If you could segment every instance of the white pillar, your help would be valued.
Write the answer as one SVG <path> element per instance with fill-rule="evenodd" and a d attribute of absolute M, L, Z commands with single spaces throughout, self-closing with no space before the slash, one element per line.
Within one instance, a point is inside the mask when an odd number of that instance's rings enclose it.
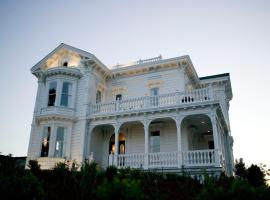
<path fill-rule="evenodd" d="M 48 157 L 54 157 L 54 153 L 56 140 L 57 128 L 54 123 L 53 125 L 52 123 L 51 130 L 50 139 L 49 146 L 49 150 Z"/>
<path fill-rule="evenodd" d="M 115 148 L 114 161 L 114 165 L 116 165 L 117 167 L 118 163 L 117 160 L 118 162 L 119 147 L 118 149 L 119 145 L 119 136 L 120 124 L 116 124 L 114 125 L 115 137 Z"/>
<path fill-rule="evenodd" d="M 115 127 L 115 155 L 118 155 L 119 153 L 119 147 L 118 149 L 119 145 L 119 127 Z"/>
<path fill-rule="evenodd" d="M 215 165 L 216 167 L 220 167 L 221 166 L 220 161 L 220 157 L 221 151 L 220 153 L 219 137 L 217 126 L 216 116 L 215 114 L 211 114 L 210 116 L 212 124 L 213 134 L 214 139 L 215 155 Z"/>
<path fill-rule="evenodd" d="M 85 159 L 88 159 L 89 161 L 90 153 L 91 155 L 90 148 L 91 142 L 92 132 L 94 128 L 95 127 L 91 125 L 91 126 L 88 127 L 88 130 L 86 134 L 87 134 L 85 144 Z"/>
<path fill-rule="evenodd" d="M 181 124 L 184 117 L 180 116 L 178 116 L 173 120 L 175 120 L 177 132 L 177 147 L 178 157 L 177 155 L 178 163 L 178 167 L 181 168 L 183 164 L 182 157 L 182 147 L 181 132 Z"/>
<path fill-rule="evenodd" d="M 149 156 L 148 158 L 149 152 L 149 127 L 150 121 L 144 121 L 143 123 L 144 127 L 145 137 L 145 147 L 144 162 L 144 169 L 148 169 L 148 164 L 149 162 L 148 160 Z"/>

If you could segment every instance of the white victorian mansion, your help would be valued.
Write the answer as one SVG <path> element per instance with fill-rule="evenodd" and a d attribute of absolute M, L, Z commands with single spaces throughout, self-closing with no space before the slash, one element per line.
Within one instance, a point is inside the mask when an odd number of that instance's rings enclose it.
<path fill-rule="evenodd" d="M 189 56 L 184 56 L 167 59 L 159 57 L 138 61 L 124 65 L 117 65 L 111 69 L 107 67 L 96 57 L 92 54 L 62 43 L 32 68 L 31 72 L 37 77 L 38 87 L 32 125 L 27 160 L 33 159 L 37 160 L 43 169 L 53 168 L 57 162 L 74 161 L 80 164 L 84 159 L 93 160 L 102 168 L 112 165 L 122 168 L 127 167 L 148 170 L 177 170 L 184 169 L 190 172 L 207 171 L 215 173 L 224 172 L 229 176 L 233 174 L 233 139 L 231 135 L 228 111 L 232 93 L 229 74 L 221 74 L 203 77 L 197 75 Z"/>

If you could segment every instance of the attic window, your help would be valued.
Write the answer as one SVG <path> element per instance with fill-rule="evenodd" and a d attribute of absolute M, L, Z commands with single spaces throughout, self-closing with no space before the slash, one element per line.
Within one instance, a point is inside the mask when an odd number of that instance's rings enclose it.
<path fill-rule="evenodd" d="M 63 65 L 63 66 L 67 67 L 68 66 L 68 62 L 64 62 Z"/>

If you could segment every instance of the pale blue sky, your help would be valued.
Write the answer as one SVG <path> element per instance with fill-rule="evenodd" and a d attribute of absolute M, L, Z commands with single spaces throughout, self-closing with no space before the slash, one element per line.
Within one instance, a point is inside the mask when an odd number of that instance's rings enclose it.
<path fill-rule="evenodd" d="M 11 153 L 17 156 L 25 156 L 27 151 L 37 86 L 36 78 L 30 72 L 31 67 L 62 42 L 72 45 L 95 54 L 100 60 L 108 66 L 156 56 L 162 54 L 164 59 L 189 54 L 200 77 L 220 73 L 230 72 L 231 76 L 232 87 L 234 96 L 231 102 L 230 115 L 232 134 L 235 140 L 234 147 L 235 158 L 243 157 L 247 163 L 266 163 L 270 167 L 270 133 L 269 129 L 270 119 L 270 75 L 270 1 L 216 1 L 172 1 L 168 0 L 140 1 L 119 0 L 109 1 L 65 1 L 13 1 L 0 1 L 0 57 L 1 65 L 0 82 L 1 88 L 0 121 L 0 152 L 4 154 Z"/>

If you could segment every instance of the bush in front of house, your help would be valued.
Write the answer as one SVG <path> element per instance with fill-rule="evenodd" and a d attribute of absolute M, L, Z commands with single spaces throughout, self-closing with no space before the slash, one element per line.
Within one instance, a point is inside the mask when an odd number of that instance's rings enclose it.
<path fill-rule="evenodd" d="M 216 199 L 227 200 L 237 200 L 241 199 L 258 200 L 264 200 L 269 199 L 270 193 L 270 189 L 266 182 L 267 171 L 262 168 L 255 165 L 246 168 L 241 160 L 240 166 L 236 166 L 238 177 L 227 177 L 223 174 L 218 178 L 208 177 L 206 173 L 204 183 L 201 183 L 194 178 L 189 177 L 186 174 L 182 175 L 152 172 L 145 172 L 141 170 L 134 170 L 129 168 L 119 169 L 113 167 L 109 167 L 105 170 L 101 170 L 96 163 L 83 163 L 79 172 L 76 167 L 70 167 L 65 163 L 60 163 L 50 170 L 40 170 L 40 167 L 36 161 L 29 161 L 29 169 L 25 169 L 18 167 L 11 160 L 5 159 L 0 159 L 0 187 L 1 199 L 21 199 L 62 200 L 76 199 L 80 200 L 93 199 L 116 199 L 149 200 L 153 199 L 158 200 L 174 199 L 185 200 L 212 200 Z"/>

